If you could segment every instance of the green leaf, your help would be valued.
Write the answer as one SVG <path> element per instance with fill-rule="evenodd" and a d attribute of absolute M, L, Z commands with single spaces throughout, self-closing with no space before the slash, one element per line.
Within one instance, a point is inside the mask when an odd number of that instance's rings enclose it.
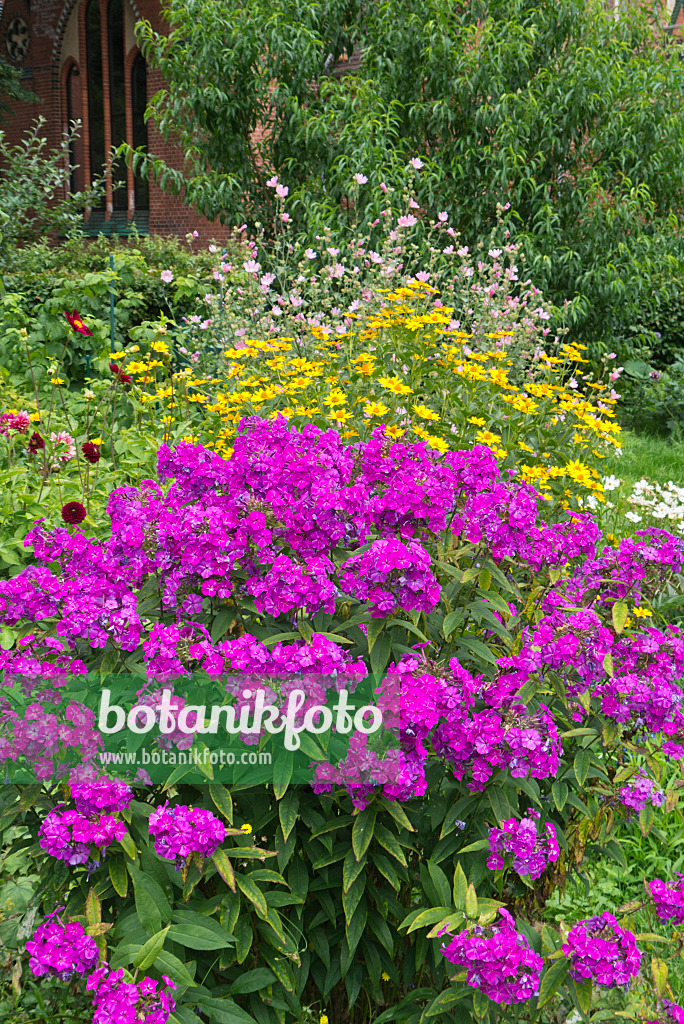
<path fill-rule="evenodd" d="M 155 963 L 157 971 L 170 977 L 178 986 L 195 987 L 196 983 L 187 966 L 177 957 L 166 950 L 162 950 L 158 955 Z"/>
<path fill-rule="evenodd" d="M 128 874 L 125 862 L 121 857 L 112 857 L 108 859 L 108 865 L 109 875 L 113 886 L 118 895 L 123 898 L 127 895 L 128 887 Z"/>
<path fill-rule="evenodd" d="M 236 608 L 228 608 L 219 610 L 212 623 L 210 633 L 212 642 L 216 644 L 226 632 L 229 628 L 232 622 L 236 620 Z"/>
<path fill-rule="evenodd" d="M 367 631 L 368 653 L 370 655 L 377 640 L 385 628 L 386 624 L 385 619 L 371 619 L 367 627 Z"/>
<path fill-rule="evenodd" d="M 364 856 L 372 840 L 376 818 L 376 812 L 374 808 L 367 808 L 360 812 L 356 818 L 352 831 L 352 845 L 355 857 L 360 861 Z"/>
<path fill-rule="evenodd" d="M 220 876 L 233 892 L 236 892 L 236 882 L 234 870 L 230 859 L 224 850 L 220 847 L 212 854 L 211 859 L 215 866 Z"/>
<path fill-rule="evenodd" d="M 548 1002 L 555 994 L 567 976 L 569 968 L 569 961 L 565 957 L 552 963 L 545 969 L 541 979 L 537 1006 L 540 1008 Z"/>
<path fill-rule="evenodd" d="M 247 876 L 239 874 L 236 877 L 238 886 L 243 893 L 252 904 L 260 915 L 265 918 L 268 912 L 267 902 L 263 893 L 253 881 Z"/>
<path fill-rule="evenodd" d="M 231 999 L 224 997 L 209 997 L 203 995 L 196 1000 L 199 1006 L 213 1024 L 255 1024 L 254 1018 L 243 1010 Z"/>
<path fill-rule="evenodd" d="M 655 821 L 655 814 L 654 809 L 651 803 L 647 803 L 640 813 L 639 816 L 639 824 L 642 835 L 646 836 L 651 830 Z"/>
<path fill-rule="evenodd" d="M 419 929 L 433 925 L 449 916 L 451 912 L 449 907 L 437 907 L 424 910 L 412 911 L 399 926 L 400 929 L 408 928 L 406 934 L 408 935 Z"/>
<path fill-rule="evenodd" d="M 257 968 L 243 973 L 236 981 L 231 984 L 230 991 L 230 995 L 241 995 L 260 991 L 273 983 L 276 979 L 275 974 L 270 970 L 266 968 Z"/>
<path fill-rule="evenodd" d="M 590 979 L 582 983 L 575 981 L 573 983 L 574 992 L 579 1006 L 584 1014 L 588 1014 L 591 1008 L 592 994 L 592 984 Z"/>
<path fill-rule="evenodd" d="M 168 924 L 164 929 L 153 936 L 145 942 L 136 955 L 133 960 L 133 967 L 145 971 L 154 963 L 162 950 L 170 926 Z"/>
<path fill-rule="evenodd" d="M 552 794 L 555 805 L 558 811 L 562 811 L 567 799 L 568 793 L 568 786 L 563 782 L 556 780 L 552 785 Z"/>
<path fill-rule="evenodd" d="M 225 786 L 217 784 L 213 784 L 209 786 L 209 793 L 213 802 L 217 808 L 232 826 L 233 821 L 233 808 L 232 799 L 230 793 Z"/>
<path fill-rule="evenodd" d="M 349 850 L 345 857 L 343 867 L 343 892 L 348 892 L 351 887 L 366 866 L 367 862 L 364 857 L 358 862 L 353 851 Z"/>
<path fill-rule="evenodd" d="M 575 776 L 579 785 L 583 786 L 589 770 L 591 761 L 591 755 L 589 749 L 581 748 L 576 753 L 573 767 Z"/>
<path fill-rule="evenodd" d="M 460 910 L 465 910 L 465 904 L 467 889 L 467 879 L 459 861 L 454 871 L 453 892 L 453 898 L 454 906 Z"/>
<path fill-rule="evenodd" d="M 290 790 L 280 801 L 278 806 L 279 816 L 284 842 L 287 842 L 290 834 L 296 822 L 299 808 L 299 797 L 295 790 Z"/>
<path fill-rule="evenodd" d="M 440 899 L 444 905 L 448 905 L 451 899 L 451 888 L 446 875 L 442 869 L 430 859 L 427 864 L 428 871 Z"/>
<path fill-rule="evenodd" d="M 618 601 L 614 603 L 612 610 L 612 620 L 615 631 L 618 635 L 621 634 L 624 629 L 628 616 L 628 607 L 626 603 L 621 601 Z"/>
<path fill-rule="evenodd" d="M 476 919 L 478 916 L 478 901 L 475 889 L 473 885 L 469 884 L 467 888 L 465 900 L 465 907 L 466 915 L 471 919 Z"/>
<path fill-rule="evenodd" d="M 235 943 L 235 938 L 231 935 L 217 922 L 206 916 L 194 911 L 178 909 L 174 912 L 171 925 L 168 932 L 168 939 L 190 949 L 201 951 L 216 950 L 230 946 Z"/>

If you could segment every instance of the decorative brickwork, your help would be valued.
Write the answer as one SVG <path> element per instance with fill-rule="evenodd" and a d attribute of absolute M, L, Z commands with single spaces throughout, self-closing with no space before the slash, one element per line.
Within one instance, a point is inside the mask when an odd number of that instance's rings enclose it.
<path fill-rule="evenodd" d="M 35 93 L 42 103 L 11 103 L 13 114 L 2 126 L 9 144 L 17 144 L 38 115 L 45 118 L 44 134 L 51 149 L 59 145 L 67 128 L 70 114 L 82 121 L 81 139 L 76 149 L 80 167 L 74 176 L 74 187 L 79 188 L 91 179 L 91 126 L 89 122 L 86 10 L 89 0 L 8 0 L 0 0 L 0 47 L 4 58 L 23 71 L 23 85 Z M 125 233 L 134 219 L 140 231 L 148 225 L 150 232 L 183 237 L 189 232 L 198 231 L 201 243 L 225 239 L 229 232 L 219 224 L 212 224 L 150 181 L 148 208 L 135 208 L 135 176 L 127 169 L 125 212 L 114 209 L 112 181 L 108 181 L 105 209 L 99 214 L 94 210 L 91 223 L 113 233 Z M 122 73 L 125 99 L 125 139 L 132 145 L 134 120 L 132 74 L 135 60 L 139 53 L 134 34 L 135 21 L 147 19 L 158 32 L 164 29 L 158 0 L 124 0 L 124 56 Z M 94 0 L 100 8 L 101 79 L 103 123 L 94 128 L 103 130 L 106 153 L 112 140 L 112 112 L 110 104 L 109 37 L 107 22 L 109 0 Z M 182 168 L 182 155 L 179 149 L 163 141 L 153 124 L 148 123 L 148 149 L 176 169 Z M 164 83 L 158 73 L 150 71 L 147 77 L 147 95 L 152 96 Z M 22 24 L 28 28 L 28 48 L 22 31 Z"/>

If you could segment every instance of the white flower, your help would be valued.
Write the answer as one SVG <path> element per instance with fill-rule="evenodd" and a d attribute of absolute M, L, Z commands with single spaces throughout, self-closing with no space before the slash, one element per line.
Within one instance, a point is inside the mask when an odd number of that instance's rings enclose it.
<path fill-rule="evenodd" d="M 625 514 L 625 518 L 634 523 L 642 522 L 642 517 L 636 514 L 635 512 L 630 511 Z"/>
<path fill-rule="evenodd" d="M 613 475 L 604 478 L 602 482 L 604 490 L 608 491 L 612 491 L 617 489 L 621 484 L 621 480 Z"/>

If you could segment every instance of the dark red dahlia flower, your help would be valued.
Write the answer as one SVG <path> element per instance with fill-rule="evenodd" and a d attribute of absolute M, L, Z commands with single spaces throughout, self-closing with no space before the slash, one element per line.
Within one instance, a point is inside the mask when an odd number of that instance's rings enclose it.
<path fill-rule="evenodd" d="M 94 464 L 98 462 L 102 456 L 98 445 L 92 442 L 85 442 L 82 446 L 82 450 L 84 457 L 89 463 Z"/>
<path fill-rule="evenodd" d="M 88 328 L 87 328 L 82 319 L 75 309 L 71 314 L 64 310 L 64 314 L 70 325 L 74 331 L 85 336 L 92 336 L 92 331 Z"/>
<path fill-rule="evenodd" d="M 131 383 L 132 377 L 128 375 L 123 373 L 116 363 L 110 362 L 109 367 L 111 371 L 114 375 L 122 384 L 126 384 Z"/>
<path fill-rule="evenodd" d="M 81 502 L 73 501 L 67 503 L 62 507 L 61 514 L 63 519 L 67 524 L 76 525 L 81 523 L 85 519 L 87 514 L 86 509 Z"/>
<path fill-rule="evenodd" d="M 36 454 L 39 450 L 43 450 L 45 447 L 45 441 L 39 433 L 34 431 L 29 439 L 27 446 L 27 449 L 30 454 Z"/>

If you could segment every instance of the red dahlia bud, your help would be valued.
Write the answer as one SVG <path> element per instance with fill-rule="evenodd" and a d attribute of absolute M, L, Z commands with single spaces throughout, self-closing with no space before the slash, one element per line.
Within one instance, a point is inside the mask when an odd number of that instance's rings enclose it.
<path fill-rule="evenodd" d="M 27 449 L 29 453 L 34 454 L 45 448 L 45 442 L 41 435 L 37 432 L 33 432 L 28 442 Z"/>
<path fill-rule="evenodd" d="M 101 456 L 99 446 L 92 442 L 85 442 L 82 446 L 82 450 L 84 457 L 89 463 L 94 464 L 100 460 Z"/>
<path fill-rule="evenodd" d="M 67 524 L 76 525 L 81 523 L 86 517 L 86 508 L 79 502 L 73 501 L 66 504 L 62 507 L 61 514 L 63 519 Z"/>

